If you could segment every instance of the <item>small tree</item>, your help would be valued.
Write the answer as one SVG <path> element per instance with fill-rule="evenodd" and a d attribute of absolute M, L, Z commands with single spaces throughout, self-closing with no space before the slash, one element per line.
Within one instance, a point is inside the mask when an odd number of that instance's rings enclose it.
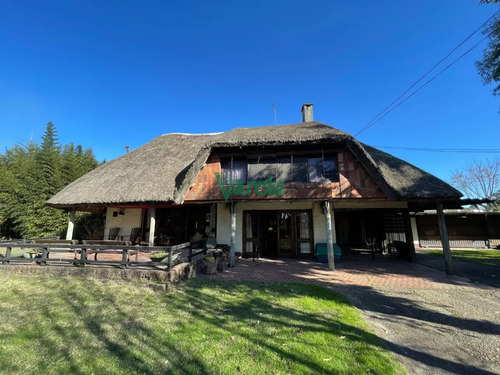
<path fill-rule="evenodd" d="M 483 32 L 486 34 L 490 34 L 489 39 L 489 43 L 483 52 L 483 59 L 477 62 L 476 65 L 479 73 L 483 79 L 485 84 L 495 83 L 496 85 L 493 89 L 493 94 L 499 97 L 500 93 L 500 18 L 494 18 Z M 480 3 L 500 3 L 500 0 L 481 0 Z"/>
<path fill-rule="evenodd" d="M 495 203 L 487 205 L 486 208 L 492 210 L 499 210 L 498 200 L 500 197 L 500 159 L 496 158 L 493 160 L 479 161 L 475 161 L 460 170 L 456 170 L 452 175 L 451 180 L 452 184 L 458 189 L 463 192 L 466 197 L 471 198 L 484 198 L 497 201 Z"/>

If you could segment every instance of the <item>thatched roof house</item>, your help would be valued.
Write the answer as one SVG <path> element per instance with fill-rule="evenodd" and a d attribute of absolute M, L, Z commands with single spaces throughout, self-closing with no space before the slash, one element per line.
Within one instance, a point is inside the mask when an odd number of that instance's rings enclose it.
<path fill-rule="evenodd" d="M 319 122 L 309 122 L 290 125 L 244 128 L 238 128 L 227 132 L 215 134 L 170 134 L 162 135 L 133 151 L 100 166 L 66 187 L 50 199 L 47 204 L 56 208 L 79 207 L 101 205 L 157 202 L 162 203 L 182 204 L 187 193 L 197 175 L 205 164 L 213 149 L 231 147 L 297 145 L 318 144 L 343 144 L 357 157 L 384 191 L 393 200 L 450 199 L 462 197 L 461 193 L 440 179 L 398 158 L 358 141 L 349 134 Z"/>
<path fill-rule="evenodd" d="M 150 244 L 162 242 L 164 238 L 182 241 L 188 239 L 195 229 L 217 239 L 217 243 L 231 243 L 236 250 L 248 253 L 258 251 L 261 255 L 312 256 L 314 245 L 327 241 L 328 227 L 321 223 L 324 212 L 333 214 L 333 241 L 342 244 L 364 244 L 369 237 L 390 239 L 397 231 L 399 238 L 411 242 L 409 211 L 417 211 L 428 204 L 434 207 L 439 202 L 459 206 L 461 193 L 443 181 L 411 164 L 359 141 L 347 133 L 312 119 L 312 105 L 303 105 L 303 122 L 290 125 L 242 128 L 215 134 L 163 134 L 139 148 L 100 166 L 61 190 L 46 203 L 52 207 L 90 211 L 106 210 L 106 228 L 122 227 L 122 236 L 133 227 L 141 227 L 143 237 L 149 237 Z M 270 183 L 280 187 L 279 193 L 271 193 Z"/>

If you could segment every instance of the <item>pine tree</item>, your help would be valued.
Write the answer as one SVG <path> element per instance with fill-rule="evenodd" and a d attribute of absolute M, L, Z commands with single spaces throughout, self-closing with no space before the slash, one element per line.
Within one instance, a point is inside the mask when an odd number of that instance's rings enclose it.
<path fill-rule="evenodd" d="M 91 149 L 84 150 L 81 145 L 76 147 L 71 143 L 63 147 L 59 143 L 55 126 L 50 121 L 47 125 L 40 146 L 31 141 L 27 146 L 16 145 L 11 149 L 7 149 L 5 155 L 0 155 L 0 236 L 19 237 L 39 237 L 53 235 L 62 235 L 65 231 L 67 223 L 67 215 L 63 211 L 48 207 L 44 202 L 65 186 L 97 166 L 99 164 L 95 158 Z"/>

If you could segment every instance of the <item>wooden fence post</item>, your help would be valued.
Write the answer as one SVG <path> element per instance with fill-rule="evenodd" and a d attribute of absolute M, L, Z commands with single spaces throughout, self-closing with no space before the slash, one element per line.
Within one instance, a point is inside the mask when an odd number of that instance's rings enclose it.
<path fill-rule="evenodd" d="M 84 267 L 87 259 L 87 253 L 86 248 L 82 247 L 81 249 L 80 264 L 83 268 Z"/>
<path fill-rule="evenodd" d="M 168 269 L 171 270 L 172 266 L 172 252 L 173 252 L 172 248 L 170 248 L 168 254 Z"/>
<path fill-rule="evenodd" d="M 128 256 L 128 250 L 126 249 L 122 249 L 122 262 L 121 262 L 123 267 L 127 267 L 128 263 L 128 259 L 127 254 Z"/>
<path fill-rule="evenodd" d="M 47 264 L 46 260 L 48 259 L 48 246 L 42 248 L 42 252 L 41 259 L 39 264 L 41 265 L 45 265 Z"/>
<path fill-rule="evenodd" d="M 10 260 L 11 255 L 12 247 L 8 246 L 6 250 L 6 253 L 5 258 L 3 262 L 4 264 L 6 263 L 8 264 Z"/>

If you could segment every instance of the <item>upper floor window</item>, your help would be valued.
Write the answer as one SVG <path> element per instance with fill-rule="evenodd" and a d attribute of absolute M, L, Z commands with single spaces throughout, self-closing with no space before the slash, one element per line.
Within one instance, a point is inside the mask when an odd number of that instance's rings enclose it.
<path fill-rule="evenodd" d="M 303 183 L 314 182 L 312 183 L 331 182 L 335 182 L 339 181 L 337 159 L 335 155 L 319 156 L 286 155 L 288 156 L 269 157 L 249 156 L 248 158 L 228 159 L 222 159 L 221 164 L 223 175 L 223 180 L 225 184 L 230 184 L 237 179 L 241 181 L 245 184 L 249 181 L 267 181 L 270 176 L 273 181 L 281 181 L 285 183 L 291 183 L 296 182 Z"/>
<path fill-rule="evenodd" d="M 267 181 L 270 176 L 273 182 L 276 180 L 276 159 L 274 158 L 258 157 L 254 158 L 249 156 L 248 161 L 248 181 Z"/>
<path fill-rule="evenodd" d="M 338 181 L 338 175 L 337 166 L 336 160 L 332 157 L 317 157 L 313 158 L 308 158 L 308 178 L 309 182 L 313 182 Z"/>
<path fill-rule="evenodd" d="M 230 184 L 236 180 L 241 180 L 245 185 L 247 182 L 247 159 L 222 159 L 221 162 L 221 166 L 223 173 L 223 180 L 224 184 Z"/>

